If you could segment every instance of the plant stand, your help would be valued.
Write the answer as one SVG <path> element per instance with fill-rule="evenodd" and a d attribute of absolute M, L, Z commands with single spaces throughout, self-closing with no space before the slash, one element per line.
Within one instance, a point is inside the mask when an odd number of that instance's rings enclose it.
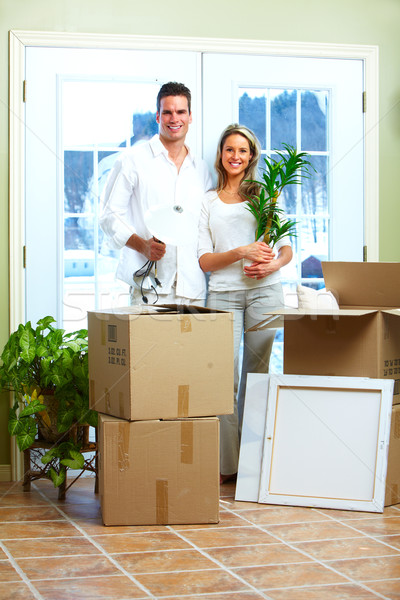
<path fill-rule="evenodd" d="M 78 439 L 82 442 L 81 453 L 94 452 L 94 456 L 85 460 L 84 465 L 79 474 L 75 477 L 67 485 L 67 476 L 62 484 L 58 487 L 58 500 L 64 500 L 66 492 L 81 476 L 86 470 L 95 474 L 95 487 L 94 492 L 98 494 L 98 465 L 97 442 L 97 428 L 95 429 L 96 435 L 96 442 L 89 442 L 89 425 L 75 425 L 68 434 L 68 439 L 73 438 L 75 442 Z M 48 472 L 51 466 L 54 466 L 53 461 L 45 465 L 41 464 L 42 449 L 48 450 L 56 444 L 38 438 L 28 449 L 24 450 L 24 467 L 23 490 L 30 491 L 32 481 L 42 478 L 48 478 Z"/>

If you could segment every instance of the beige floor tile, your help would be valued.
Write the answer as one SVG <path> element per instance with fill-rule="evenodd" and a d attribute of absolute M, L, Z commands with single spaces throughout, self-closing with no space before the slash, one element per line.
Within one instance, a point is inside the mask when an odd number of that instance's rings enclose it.
<path fill-rule="evenodd" d="M 188 572 L 181 572 L 154 574 L 145 574 L 137 575 L 136 579 L 149 589 L 156 597 L 161 597 L 175 594 L 176 599 L 181 595 L 208 594 L 225 592 L 237 592 L 249 589 L 247 585 L 227 572 L 218 570 L 212 570 Z"/>
<path fill-rule="evenodd" d="M 322 586 L 275 590 L 269 590 L 266 592 L 272 600 L 377 600 L 378 597 L 371 591 L 366 590 L 359 586 L 351 584 L 346 584 L 342 585 Z"/>
<path fill-rule="evenodd" d="M 147 532 L 142 534 L 120 534 L 101 536 L 93 536 L 93 540 L 100 545 L 108 553 L 141 552 L 159 550 L 172 550 L 190 548 L 190 544 L 186 542 L 172 532 L 165 531 L 151 533 Z"/>
<path fill-rule="evenodd" d="M 323 522 L 327 520 L 326 516 L 322 515 L 310 508 L 296 507 L 270 507 L 263 510 L 244 510 L 239 512 L 240 516 L 258 525 L 288 524 L 315 521 L 319 521 Z"/>
<path fill-rule="evenodd" d="M 380 517 L 361 521 L 357 520 L 349 520 L 345 523 L 361 532 L 372 536 L 393 535 L 400 534 L 400 517 Z"/>
<path fill-rule="evenodd" d="M 129 574 L 145 573 L 151 573 L 173 571 L 215 569 L 219 568 L 217 564 L 196 550 L 166 550 L 159 552 L 140 552 L 120 554 L 113 555 L 113 559 L 117 561 Z"/>
<path fill-rule="evenodd" d="M 70 518 L 75 519 L 79 519 L 88 518 L 86 519 L 101 518 L 101 513 L 100 506 L 95 503 L 81 503 L 79 504 L 69 504 L 62 507 L 62 511 Z"/>
<path fill-rule="evenodd" d="M 319 511 L 318 512 L 334 519 L 342 520 L 355 519 L 372 519 L 376 518 L 378 513 L 361 511 L 342 510 L 330 509 L 321 509 L 315 509 Z M 378 514 L 383 517 L 396 516 L 400 516 L 399 510 L 394 507 L 390 506 L 384 508 L 384 512 Z"/>
<path fill-rule="evenodd" d="M 341 523 L 337 523 L 332 521 L 323 521 L 321 522 L 313 522 L 297 524 L 262 526 L 272 535 L 274 535 L 286 542 L 296 542 L 329 539 L 354 537 L 358 534 L 353 530 Z"/>
<path fill-rule="evenodd" d="M 34 594 L 26 584 L 22 582 L 12 582 L 12 594 L 10 597 L 10 583 L 4 583 L 0 582 L 0 600 L 10 600 L 11 597 L 14 600 L 34 600 L 35 596 Z"/>
<path fill-rule="evenodd" d="M 63 517 L 58 510 L 50 506 L 22 506 L 18 507 L 0 507 L 0 523 L 23 521 L 36 521 L 59 520 L 63 520 Z"/>
<path fill-rule="evenodd" d="M 303 586 L 318 585 L 330 583 L 344 583 L 346 580 L 343 576 L 321 565 L 311 562 L 307 562 L 302 564 L 275 565 L 234 569 L 234 572 L 238 574 L 252 585 L 258 589 L 276 588 L 296 586 Z"/>
<path fill-rule="evenodd" d="M 81 557 L 68 556 L 58 557 L 34 558 L 26 558 L 15 559 L 18 565 L 30 580 L 45 579 L 51 579 L 85 577 L 92 577 L 100 574 L 105 575 L 118 575 L 120 571 L 108 558 L 103 555 L 89 555 Z"/>
<path fill-rule="evenodd" d="M 251 545 L 222 548 L 208 549 L 207 554 L 227 567 L 253 566 L 262 565 L 303 562 L 308 562 L 311 560 L 299 552 L 284 544 L 269 544 L 265 545 Z"/>
<path fill-rule="evenodd" d="M 12 565 L 9 560 L 2 560 L 0 563 L 0 582 L 4 582 L 21 581 L 21 577 Z"/>
<path fill-rule="evenodd" d="M 203 595 L 196 595 L 198 594 L 187 596 L 189 595 L 183 596 L 184 600 L 262 600 L 262 596 L 256 592 L 252 591 L 243 591 L 239 592 L 237 591 L 232 593 L 228 592 L 221 594 Z M 178 596 L 164 596 L 165 600 L 174 600 Z"/>
<path fill-rule="evenodd" d="M 367 558 L 362 560 L 358 559 L 337 561 L 330 561 L 326 563 L 331 566 L 341 573 L 346 575 L 357 581 L 362 581 L 366 582 L 370 580 L 389 579 L 400 579 L 400 556 L 391 556 L 387 557 L 381 557 Z"/>
<path fill-rule="evenodd" d="M 319 560 L 328 560 L 346 558 L 356 558 L 397 554 L 400 556 L 400 549 L 397 551 L 380 542 L 366 536 L 355 538 L 315 542 L 295 543 L 295 547 L 306 552 Z"/>
<path fill-rule="evenodd" d="M 227 547 L 248 544 L 261 544 L 276 543 L 276 540 L 268 534 L 255 527 L 235 527 L 231 528 L 213 528 L 205 530 L 188 530 L 181 533 L 185 538 L 200 548 Z"/>
<path fill-rule="evenodd" d="M 41 538 L 50 537 L 71 536 L 75 536 L 79 535 L 77 528 L 65 521 L 51 521 L 47 522 L 34 522 L 0 523 L 0 540 L 24 538 Z"/>
<path fill-rule="evenodd" d="M 244 519 L 240 515 L 234 514 L 228 511 L 220 510 L 219 518 L 219 522 L 216 524 L 209 524 L 183 525 L 171 525 L 171 528 L 176 530 L 199 529 L 209 529 L 213 527 L 233 527 L 248 526 L 248 522 Z"/>
<path fill-rule="evenodd" d="M 48 500 L 42 497 L 38 492 L 34 491 L 29 492 L 17 491 L 12 490 L 8 493 L 0 493 L 0 507 L 14 507 L 30 506 L 28 507 L 48 505 L 49 504 Z"/>
<path fill-rule="evenodd" d="M 372 582 L 368 582 L 368 587 L 380 594 L 391 600 L 400 600 L 400 579 L 392 579 L 394 580 L 389 580 Z"/>
<path fill-rule="evenodd" d="M 35 582 L 35 586 L 44 600 L 119 600 L 123 599 L 136 600 L 148 599 L 149 595 L 127 577 L 123 576 L 106 577 L 98 577 L 71 579 L 59 579 L 55 581 L 39 581 Z"/>
<path fill-rule="evenodd" d="M 83 519 L 79 518 L 75 518 L 74 521 L 84 532 L 91 536 L 100 535 L 111 535 L 129 533 L 165 531 L 165 526 L 159 525 L 117 526 L 104 526 L 101 517 L 89 518 Z"/>
<path fill-rule="evenodd" d="M 48 556 L 49 557 L 80 554 L 78 555 L 99 554 L 99 550 L 89 541 L 83 537 L 60 537 L 54 538 L 27 540 L 8 540 L 3 543 L 14 558 L 20 558 Z"/>
<path fill-rule="evenodd" d="M 383 542 L 392 546 L 399 549 L 400 551 L 400 535 L 388 535 L 386 536 L 380 536 L 376 538 L 378 541 Z"/>

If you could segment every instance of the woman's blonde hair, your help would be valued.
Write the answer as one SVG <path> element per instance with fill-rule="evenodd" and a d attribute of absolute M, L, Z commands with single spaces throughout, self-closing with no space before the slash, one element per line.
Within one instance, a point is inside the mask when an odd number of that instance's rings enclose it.
<path fill-rule="evenodd" d="M 260 145 L 256 136 L 250 129 L 240 124 L 234 123 L 225 128 L 221 135 L 218 143 L 215 164 L 218 178 L 217 183 L 217 192 L 221 191 L 226 184 L 227 179 L 226 172 L 222 164 L 222 150 L 227 137 L 231 135 L 238 134 L 245 138 L 248 142 L 252 156 L 246 169 L 243 178 L 239 187 L 239 194 L 242 196 L 252 196 L 258 192 L 258 185 L 245 180 L 255 180 L 257 177 L 257 171 L 258 163 L 261 153 Z"/>

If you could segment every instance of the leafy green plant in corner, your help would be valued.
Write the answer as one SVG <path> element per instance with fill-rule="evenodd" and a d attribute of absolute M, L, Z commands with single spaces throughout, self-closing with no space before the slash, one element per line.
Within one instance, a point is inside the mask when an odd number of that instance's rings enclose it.
<path fill-rule="evenodd" d="M 275 151 L 279 158 L 264 158 L 265 166 L 262 173 L 262 181 L 250 180 L 259 187 L 259 193 L 247 197 L 247 209 L 252 213 L 256 220 L 255 241 L 261 240 L 273 247 L 279 240 L 285 237 L 295 237 L 297 221 L 284 218 L 284 212 L 278 205 L 278 199 L 285 186 L 301 184 L 303 178 L 308 178 L 311 174 L 310 169 L 315 170 L 307 158 L 308 154 L 304 152 L 297 152 L 295 148 L 285 143 L 283 145 L 286 152 Z"/>
<path fill-rule="evenodd" d="M 10 435 L 15 435 L 18 447 L 22 451 L 30 447 L 37 439 L 46 440 L 53 445 L 43 454 L 42 463 L 50 465 L 48 473 L 55 486 L 59 486 L 65 479 L 67 468 L 79 469 L 83 467 L 84 459 L 81 453 L 82 442 L 76 434 L 76 425 L 85 424 L 97 427 L 97 413 L 89 409 L 88 345 L 86 328 L 68 334 L 62 329 L 54 327 L 55 320 L 51 315 L 39 320 L 35 328 L 29 322 L 19 325 L 18 329 L 10 335 L 1 355 L 0 376 L 0 388 L 15 392 L 15 401 L 10 409 L 8 426 Z"/>

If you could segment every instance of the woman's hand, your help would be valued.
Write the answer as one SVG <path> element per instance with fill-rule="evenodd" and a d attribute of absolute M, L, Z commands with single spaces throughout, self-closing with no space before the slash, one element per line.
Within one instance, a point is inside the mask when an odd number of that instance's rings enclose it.
<path fill-rule="evenodd" d="M 264 278 L 270 275 L 279 269 L 279 264 L 277 260 L 272 260 L 269 262 L 253 262 L 250 266 L 246 266 L 242 269 L 245 275 L 250 278 L 259 280 Z"/>
<path fill-rule="evenodd" d="M 275 255 L 274 251 L 264 242 L 258 241 L 242 247 L 242 257 L 253 261 L 259 263 L 270 263 L 274 259 Z"/>
<path fill-rule="evenodd" d="M 279 249 L 276 259 L 273 259 L 268 262 L 260 262 L 254 261 L 250 266 L 244 267 L 243 271 L 246 276 L 253 279 L 262 279 L 270 275 L 290 262 L 293 256 L 292 248 L 289 246 L 284 246 Z"/>

